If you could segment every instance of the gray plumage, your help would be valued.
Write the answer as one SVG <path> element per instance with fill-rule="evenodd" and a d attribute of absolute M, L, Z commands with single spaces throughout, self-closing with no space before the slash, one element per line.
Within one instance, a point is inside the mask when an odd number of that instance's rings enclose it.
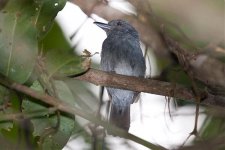
<path fill-rule="evenodd" d="M 107 24 L 96 22 L 94 23 L 106 31 L 107 37 L 104 41 L 102 46 L 101 59 L 101 68 L 103 71 L 112 72 L 119 74 L 130 76 L 143 77 L 145 76 L 145 72 L 146 68 L 145 61 L 142 51 L 140 47 L 139 38 L 138 34 L 134 27 L 131 26 L 128 22 L 121 20 L 112 20 Z M 130 104 L 132 104 L 138 95 L 139 93 L 137 92 L 126 90 L 112 88 L 106 87 L 109 95 L 111 99 L 111 106 L 109 120 L 110 122 L 119 127 L 128 131 L 130 126 Z"/>

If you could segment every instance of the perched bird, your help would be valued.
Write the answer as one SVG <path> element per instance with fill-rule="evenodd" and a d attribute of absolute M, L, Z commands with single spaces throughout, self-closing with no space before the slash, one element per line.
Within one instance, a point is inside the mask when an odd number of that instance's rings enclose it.
<path fill-rule="evenodd" d="M 104 41 L 102 46 L 101 59 L 101 68 L 103 71 L 112 72 L 118 74 L 130 76 L 143 77 L 145 76 L 146 65 L 145 64 L 145 60 L 140 46 L 138 33 L 133 26 L 131 26 L 128 22 L 121 20 L 112 20 L 107 24 L 99 22 L 93 22 L 107 33 L 107 37 Z M 130 124 L 130 106 L 140 93 L 128 90 L 126 90 L 107 87 L 106 88 L 111 99 L 111 105 L 110 109 L 109 122 L 127 131 L 129 130 Z"/>

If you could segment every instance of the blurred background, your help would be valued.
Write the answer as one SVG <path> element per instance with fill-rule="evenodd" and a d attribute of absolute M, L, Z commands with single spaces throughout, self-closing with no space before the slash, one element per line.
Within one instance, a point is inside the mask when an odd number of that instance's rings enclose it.
<path fill-rule="evenodd" d="M 11 80 L 35 90 L 56 98 L 62 102 L 68 104 L 76 110 L 79 110 L 93 118 L 99 117 L 106 122 L 110 100 L 105 90 L 101 96 L 101 87 L 85 81 L 77 80 L 71 77 L 85 72 L 89 68 L 99 69 L 101 49 L 102 43 L 106 37 L 105 32 L 92 23 L 98 21 L 106 23 L 114 19 L 122 19 L 127 21 L 135 27 L 139 34 L 141 40 L 140 42 L 147 65 L 146 78 L 167 82 L 174 86 L 178 85 L 186 88 L 193 92 L 194 97 L 185 100 L 181 98 L 173 98 L 177 93 L 176 89 L 166 96 L 161 96 L 156 94 L 142 93 L 138 102 L 131 105 L 131 124 L 129 133 L 147 141 L 160 149 L 159 145 L 169 149 L 208 149 L 220 150 L 225 149 L 225 69 L 225 25 L 224 0 L 172 0 L 168 1 L 160 0 L 54 0 L 33 0 L 24 0 L 19 3 L 15 0 L 0 0 L 0 111 L 0 145 L 6 149 L 53 149 L 74 150 L 97 149 L 147 150 L 148 143 L 144 143 L 139 140 L 128 135 L 122 138 L 106 134 L 103 128 L 83 118 L 76 114 L 60 112 L 56 108 L 32 97 L 4 86 L 5 81 Z M 195 100 L 199 100 L 203 103 L 197 112 Z M 194 128 L 197 122 L 197 133 Z"/>
<path fill-rule="evenodd" d="M 193 44 L 196 43 L 201 46 L 207 43 L 218 43 L 223 42 L 224 34 L 220 34 L 224 32 L 224 15 L 222 1 L 213 2 L 209 1 L 178 1 L 169 2 L 152 0 L 148 2 L 142 2 L 152 6 L 144 9 L 150 9 L 145 13 L 149 18 L 144 18 L 147 16 L 142 16 L 142 6 L 138 2 L 121 0 L 111 0 L 111 1 L 99 3 L 96 2 L 96 6 L 89 10 L 86 10 L 83 5 L 88 3 L 76 1 L 73 3 L 68 2 L 62 11 L 57 14 L 56 21 L 61 27 L 66 38 L 71 45 L 72 46 L 76 46 L 76 53 L 81 54 L 83 50 L 87 50 L 93 54 L 95 54 L 92 58 L 92 67 L 98 69 L 99 67 L 101 48 L 102 43 L 106 36 L 105 32 L 92 23 L 98 21 L 106 23 L 113 19 L 122 18 L 126 20 L 141 19 L 145 22 L 151 17 L 147 15 L 154 15 L 172 24 L 176 25 L 175 28 L 179 28 L 188 38 L 192 40 Z M 169 149 L 179 147 L 189 135 L 194 128 L 195 112 L 195 104 L 186 103 L 182 101 L 180 105 L 176 106 L 174 100 L 168 101 L 164 96 L 142 93 L 139 101 L 131 106 L 131 127 L 129 132 L 151 142 L 164 146 Z M 164 60 L 168 53 L 157 39 L 145 39 L 149 42 L 142 41 L 143 54 L 147 48 L 147 54 L 146 61 L 148 65 L 147 70 L 147 77 L 154 77 L 160 75 L 165 66 L 161 67 L 160 64 L 167 65 L 169 60 Z M 133 142 L 125 140 L 119 137 L 107 136 L 106 142 L 110 149 L 148 149 Z M 84 138 L 78 137 L 70 140 L 64 148 L 65 150 L 70 149 L 87 149 L 91 148 L 91 145 L 85 142 Z M 202 113 L 206 110 L 201 106 L 198 124 L 198 130 L 205 126 L 206 126 L 206 113 Z M 99 98 L 99 86 L 88 85 L 88 89 Z M 150 22 L 150 28 L 146 27 L 145 29 L 154 31 L 141 31 L 156 34 L 157 30 L 152 27 L 154 23 Z M 196 137 L 192 135 L 186 144 L 191 144 Z M 104 103 L 108 102 L 107 92 L 104 93 Z M 103 104 L 102 115 L 106 117 L 106 112 Z M 149 35 L 149 38 L 153 38 L 158 35 Z M 109 10 L 105 10 L 105 7 L 109 7 Z M 89 11 L 93 11 L 89 14 L 85 14 Z M 184 76 L 180 79 L 185 81 Z M 170 78 L 176 78 L 175 75 Z M 113 9 L 112 13 L 110 9 Z M 139 35 L 143 38 L 141 34 Z"/>

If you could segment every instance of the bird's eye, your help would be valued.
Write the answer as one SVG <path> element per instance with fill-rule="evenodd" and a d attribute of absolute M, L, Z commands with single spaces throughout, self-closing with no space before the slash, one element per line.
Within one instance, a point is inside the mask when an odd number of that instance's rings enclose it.
<path fill-rule="evenodd" d="M 117 26 L 121 26 L 122 25 L 121 22 L 117 22 Z"/>

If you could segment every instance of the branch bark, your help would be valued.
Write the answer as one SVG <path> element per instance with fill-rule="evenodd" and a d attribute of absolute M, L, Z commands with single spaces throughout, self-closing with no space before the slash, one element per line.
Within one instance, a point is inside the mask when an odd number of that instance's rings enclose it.
<path fill-rule="evenodd" d="M 185 99 L 190 101 L 195 102 L 195 96 L 190 89 L 184 87 L 180 85 L 171 84 L 166 82 L 158 81 L 154 80 L 127 76 L 122 75 L 114 74 L 93 69 L 89 69 L 86 73 L 74 78 L 80 80 L 87 81 L 94 84 L 99 85 L 125 89 L 130 90 L 141 92 L 146 92 L 161 95 L 173 97 L 181 99 Z M 10 82 L 6 79 L 0 77 L 0 83 L 4 86 L 30 96 L 50 105 L 63 112 L 74 115 L 78 115 L 94 123 L 101 125 L 106 129 L 112 133 L 121 137 L 127 138 L 152 149 L 165 149 L 165 148 L 151 143 L 146 141 L 115 127 L 110 125 L 106 122 L 97 117 L 82 110 L 74 106 L 71 106 L 60 100 L 56 98 L 39 92 L 29 88 L 25 86 L 15 82 Z M 220 98 L 209 93 L 201 103 L 204 104 L 225 109 L 225 103 L 224 99 L 218 100 Z"/>
<path fill-rule="evenodd" d="M 149 1 L 141 0 L 142 1 L 132 0 L 128 0 L 136 9 L 138 15 L 129 15 L 125 14 L 119 10 L 111 7 L 105 1 L 91 0 L 71 0 L 71 2 L 79 6 L 83 11 L 85 13 L 89 16 L 93 13 L 108 20 L 117 19 L 119 18 L 128 20 L 138 31 L 140 35 L 142 41 L 147 45 L 151 47 L 158 56 L 162 56 L 167 57 L 166 59 L 170 60 L 169 52 L 175 54 L 178 59 L 181 66 L 185 69 L 192 74 L 193 78 L 201 81 L 207 85 L 211 88 L 218 90 L 218 89 L 225 93 L 225 64 L 222 62 L 206 54 L 200 54 L 192 53 L 190 50 L 182 48 L 176 41 L 169 37 L 164 33 L 160 34 L 154 26 L 154 25 L 159 26 L 163 25 L 165 26 L 169 24 L 169 23 L 153 14 Z M 178 27 L 174 26 L 176 27 L 178 31 Z"/>
<path fill-rule="evenodd" d="M 74 78 L 76 79 L 86 81 L 92 83 L 96 85 L 102 85 L 102 86 L 118 88 L 130 90 L 134 91 L 143 92 L 160 95 L 164 96 L 173 97 L 177 99 L 187 100 L 188 101 L 195 102 L 196 95 L 189 89 L 177 84 L 173 84 L 166 82 L 156 80 L 140 78 L 121 75 L 110 73 L 105 72 L 98 70 L 92 69 L 90 69 L 84 74 L 80 76 Z M 222 97 L 208 93 L 207 93 L 203 91 L 202 96 L 202 100 L 201 104 L 207 105 L 210 106 L 219 107 L 223 109 L 225 109 L 225 99 Z"/>
<path fill-rule="evenodd" d="M 169 35 L 164 34 L 164 38 L 170 51 L 176 55 L 181 65 L 186 71 L 191 73 L 194 78 L 199 80 L 210 87 L 215 88 L 221 88 L 224 92 L 225 90 L 225 64 L 218 60 L 205 54 L 201 54 L 193 53 L 184 48 L 181 47 L 178 42 L 177 42 L 168 36 Z"/>

